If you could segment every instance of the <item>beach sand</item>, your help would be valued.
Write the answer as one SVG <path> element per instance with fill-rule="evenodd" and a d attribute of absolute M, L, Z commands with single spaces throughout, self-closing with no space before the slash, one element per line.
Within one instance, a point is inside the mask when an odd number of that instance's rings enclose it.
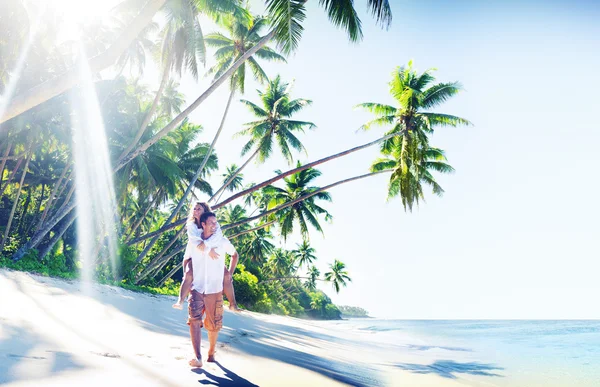
<path fill-rule="evenodd" d="M 222 386 L 331 386 L 344 385 L 367 386 L 449 386 L 480 385 L 475 381 L 439 377 L 433 373 L 412 372 L 394 367 L 394 362 L 421 364 L 430 361 L 406 349 L 407 345 L 369 342 L 370 333 L 346 330 L 339 324 L 246 312 L 238 314 L 226 311 L 218 344 L 217 363 L 206 363 L 202 369 L 191 369 L 187 363 L 192 353 L 186 321 L 187 312 L 172 309 L 173 297 L 144 294 L 104 285 L 92 284 L 85 289 L 80 281 L 68 281 L 0 269 L 0 384 L 11 386 L 171 386 L 217 385 Z M 207 348 L 206 332 L 203 332 L 202 352 L 205 359 Z M 418 340 L 405 336 L 405 343 L 418 344 Z"/>

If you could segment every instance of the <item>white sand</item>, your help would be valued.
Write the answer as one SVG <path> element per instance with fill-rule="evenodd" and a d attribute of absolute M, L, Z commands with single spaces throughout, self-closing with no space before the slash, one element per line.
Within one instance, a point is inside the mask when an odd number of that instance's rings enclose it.
<path fill-rule="evenodd" d="M 418 363 L 424 360 L 391 347 L 384 352 L 385 342 L 372 347 L 368 343 L 368 333 L 351 331 L 330 322 L 311 321 L 246 312 L 239 314 L 226 311 L 223 329 L 220 333 L 217 356 L 218 364 L 206 363 L 202 370 L 191 370 L 187 363 L 192 353 L 185 312 L 170 308 L 176 298 L 137 293 L 115 287 L 93 284 L 87 293 L 80 282 L 59 280 L 25 273 L 0 270 L 0 384 L 11 386 L 156 386 L 189 386 L 208 385 L 231 386 L 327 386 L 342 385 L 377 386 L 443 386 L 480 385 L 468 380 L 443 378 L 403 371 L 389 365 L 391 360 Z M 204 331 L 202 349 L 206 359 L 207 343 Z"/>

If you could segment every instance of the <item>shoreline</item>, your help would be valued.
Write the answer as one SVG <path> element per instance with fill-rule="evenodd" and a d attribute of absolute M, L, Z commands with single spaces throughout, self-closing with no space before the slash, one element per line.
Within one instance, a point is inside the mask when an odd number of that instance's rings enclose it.
<path fill-rule="evenodd" d="M 0 268 L 0 383 L 10 386 L 114 385 L 189 386 L 200 384 L 254 386 L 338 386 L 342 385 L 367 386 L 417 385 L 424 386 L 456 386 L 465 384 L 432 374 L 426 375 L 399 369 L 394 363 L 399 361 L 415 363 L 423 362 L 420 356 L 406 351 L 407 345 L 375 341 L 373 333 L 353 329 L 342 320 L 311 320 L 245 311 L 239 314 L 226 310 L 217 348 L 217 363 L 206 363 L 202 369 L 191 370 L 187 363 L 192 353 L 185 311 L 174 310 L 171 305 L 176 297 L 136 292 L 111 285 L 87 284 L 72 280 L 64 280 Z M 202 354 L 206 358 L 207 338 L 203 329 Z M 404 343 L 418 343 L 420 339 L 413 337 L 402 337 Z"/>

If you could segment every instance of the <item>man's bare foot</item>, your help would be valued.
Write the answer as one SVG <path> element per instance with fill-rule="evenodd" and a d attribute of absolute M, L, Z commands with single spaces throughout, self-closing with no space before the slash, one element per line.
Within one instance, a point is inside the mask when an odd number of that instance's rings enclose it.
<path fill-rule="evenodd" d="M 189 365 L 194 368 L 200 368 L 204 365 L 203 364 L 201 359 L 194 358 L 189 361 Z"/>
<path fill-rule="evenodd" d="M 229 306 L 229 310 L 235 312 L 239 313 L 239 312 L 243 311 L 236 306 L 238 305 L 234 305 L 230 304 Z"/>
<path fill-rule="evenodd" d="M 176 303 L 171 306 L 175 309 L 182 310 L 183 308 L 182 304 L 184 303 L 181 301 L 177 301 Z"/>
<path fill-rule="evenodd" d="M 216 362 L 215 357 L 216 350 L 215 353 L 209 354 L 208 355 L 207 362 Z"/>

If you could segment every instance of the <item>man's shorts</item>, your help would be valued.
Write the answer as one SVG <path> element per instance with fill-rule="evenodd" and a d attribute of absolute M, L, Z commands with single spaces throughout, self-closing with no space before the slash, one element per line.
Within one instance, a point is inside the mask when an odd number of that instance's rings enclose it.
<path fill-rule="evenodd" d="M 209 331 L 218 331 L 222 328 L 223 314 L 223 299 L 222 292 L 210 294 L 202 294 L 192 289 L 188 302 L 188 326 L 193 321 L 198 320 L 202 323 L 202 317 L 204 316 L 203 326 Z"/>

